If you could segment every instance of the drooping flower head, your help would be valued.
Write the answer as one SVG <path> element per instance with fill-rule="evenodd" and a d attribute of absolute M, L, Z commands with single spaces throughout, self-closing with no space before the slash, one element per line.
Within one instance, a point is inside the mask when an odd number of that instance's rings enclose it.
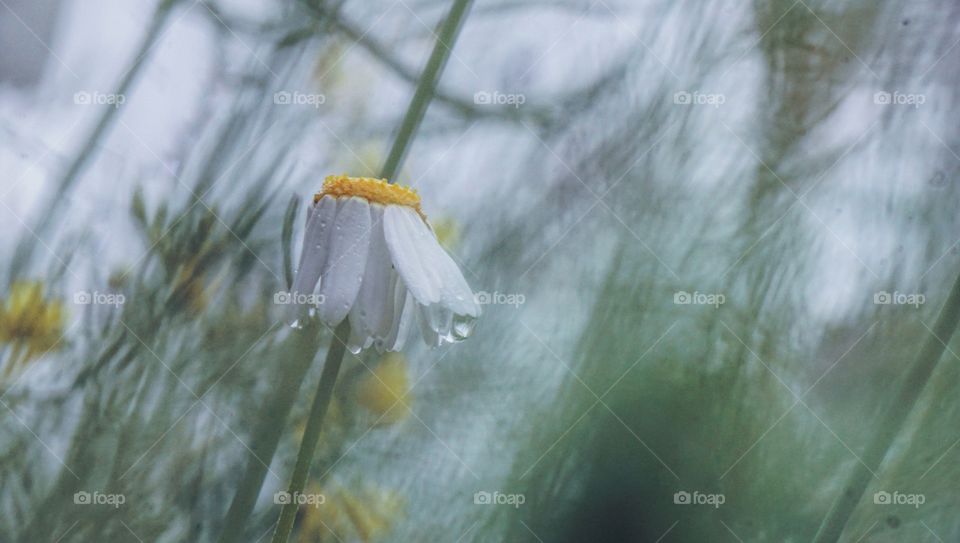
<path fill-rule="evenodd" d="M 308 298 L 321 320 L 332 326 L 348 317 L 351 325 L 350 349 L 355 352 L 370 345 L 382 350 L 400 350 L 413 320 L 417 320 L 424 339 L 430 345 L 459 341 L 468 336 L 480 311 L 472 292 L 459 269 L 437 240 L 420 206 L 420 198 L 415 190 L 378 179 L 343 176 L 327 176 L 321 192 L 316 194 L 308 216 L 300 262 L 293 290 L 299 299 Z"/>

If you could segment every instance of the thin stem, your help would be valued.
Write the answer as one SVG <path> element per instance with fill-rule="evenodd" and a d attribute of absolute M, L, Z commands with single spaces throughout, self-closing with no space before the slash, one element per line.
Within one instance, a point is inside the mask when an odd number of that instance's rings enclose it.
<path fill-rule="evenodd" d="M 345 319 L 334 331 L 332 344 L 328 351 L 314 400 L 309 415 L 294 468 L 288 492 L 292 499 L 283 506 L 278 525 L 273 538 L 273 542 L 286 541 L 294 523 L 298 507 L 296 496 L 303 492 L 310 467 L 322 429 L 322 424 L 332 398 L 335 384 L 345 353 L 345 344 L 343 338 L 349 337 L 350 331 L 349 321 Z"/>
<path fill-rule="evenodd" d="M 419 82 L 390 152 L 381 172 L 381 177 L 393 181 L 404 159 L 416 132 L 435 93 L 438 80 L 449 57 L 472 0 L 455 0 L 438 36 L 433 50 Z"/>
<path fill-rule="evenodd" d="M 434 100 L 453 108 L 468 118 L 491 118 L 514 122 L 526 119 L 534 123 L 542 125 L 548 122 L 551 117 L 549 108 L 526 105 L 521 109 L 510 105 L 493 105 L 479 106 L 472 101 L 473 96 L 462 96 L 445 90 L 438 85 L 434 93 Z M 332 23 L 343 35 L 363 48 L 382 64 L 410 84 L 418 84 L 420 80 L 417 70 L 406 65 L 394 54 L 390 46 L 377 40 L 359 26 L 338 14 L 331 14 Z"/>
<path fill-rule="evenodd" d="M 891 403 L 886 415 L 880 419 L 879 429 L 862 456 L 862 462 L 857 464 L 847 483 L 832 505 L 815 538 L 814 543 L 838 542 L 857 504 L 861 501 L 873 474 L 878 469 L 930 379 L 960 321 L 960 276 L 958 276 L 931 332 Z"/>
<path fill-rule="evenodd" d="M 350 330 L 349 322 L 345 320 L 335 329 L 333 343 L 330 347 L 301 443 L 288 491 L 291 498 L 283 507 L 278 525 L 273 538 L 273 543 L 286 543 L 290 535 L 299 506 L 295 496 L 303 491 L 322 428 L 324 418 L 333 394 L 334 386 L 346 350 L 342 338 L 349 338 Z M 472 0 L 455 0 L 438 36 L 434 47 L 403 120 L 388 157 L 381 171 L 381 177 L 393 181 L 403 161 L 435 92 L 437 83 L 450 54 Z"/>
<path fill-rule="evenodd" d="M 219 538 L 219 543 L 234 543 L 242 540 L 244 526 L 252 511 L 277 448 L 285 422 L 299 392 L 300 387 L 318 350 L 318 330 L 316 324 L 308 322 L 303 329 L 290 329 L 294 336 L 284 346 L 281 356 L 275 357 L 270 361 L 277 365 L 277 379 L 273 384 L 272 394 L 260 411 L 264 414 L 253 434 L 249 457 L 234 498 L 224 522 L 224 527 Z"/>

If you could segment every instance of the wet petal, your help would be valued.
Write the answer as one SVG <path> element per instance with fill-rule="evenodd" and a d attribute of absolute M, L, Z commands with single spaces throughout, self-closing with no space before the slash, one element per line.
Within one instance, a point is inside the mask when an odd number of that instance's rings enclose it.
<path fill-rule="evenodd" d="M 321 271 L 326 262 L 326 257 L 328 253 L 329 239 L 337 209 L 337 202 L 334 198 L 327 196 L 317 203 L 312 210 L 305 233 L 297 274 L 292 291 L 301 295 L 308 295 L 313 293 L 320 277 Z"/>
<path fill-rule="evenodd" d="M 338 202 L 338 208 L 330 239 L 328 258 L 321 275 L 320 295 L 322 300 L 318 310 L 321 320 L 331 325 L 339 323 L 346 317 L 355 301 L 361 286 L 368 254 L 371 230 L 370 207 L 366 200 L 354 197 Z"/>
<path fill-rule="evenodd" d="M 389 336 L 384 340 L 381 350 L 398 351 L 402 349 L 409 334 L 409 330 L 412 323 L 417 305 L 413 296 L 398 278 L 396 282 L 396 287 L 394 301 L 394 310 L 392 322 L 392 329 Z"/>
<path fill-rule="evenodd" d="M 441 304 L 458 315 L 479 316 L 481 310 L 475 300 L 474 295 L 458 266 L 440 244 L 427 225 L 421 221 L 420 227 L 423 231 L 417 238 L 421 255 L 425 264 L 435 270 L 440 278 L 440 286 Z"/>
<path fill-rule="evenodd" d="M 384 215 L 384 227 L 385 237 L 392 261 L 405 285 L 420 304 L 429 305 L 440 301 L 440 277 L 426 266 L 419 252 L 419 248 L 422 243 L 416 238 L 420 235 L 415 222 L 423 222 L 413 209 L 400 206 L 387 206 Z"/>
<path fill-rule="evenodd" d="M 383 206 L 373 204 L 371 208 L 371 229 L 369 249 L 363 280 L 357 298 L 349 315 L 352 328 L 358 336 L 371 339 L 379 335 L 381 330 L 392 320 L 392 311 L 388 314 L 388 306 L 392 306 L 394 291 L 391 277 L 393 270 L 383 231 Z"/>

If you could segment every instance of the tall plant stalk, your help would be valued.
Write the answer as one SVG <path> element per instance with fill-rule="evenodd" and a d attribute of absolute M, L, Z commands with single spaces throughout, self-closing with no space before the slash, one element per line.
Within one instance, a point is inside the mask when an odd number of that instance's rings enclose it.
<path fill-rule="evenodd" d="M 442 26 L 388 156 L 380 173 L 380 177 L 394 181 L 436 90 L 437 84 L 452 51 L 453 47 L 473 0 L 455 0 Z M 303 436 L 288 491 L 291 498 L 302 492 L 305 487 L 312 461 L 345 352 L 344 338 L 349 337 L 350 329 L 348 321 L 344 320 L 334 332 L 334 339 L 326 358 L 325 364 Z M 287 543 L 300 506 L 294 498 L 283 505 L 277 528 L 273 537 L 273 543 Z"/>
<path fill-rule="evenodd" d="M 318 350 L 318 326 L 309 322 L 301 329 L 291 328 L 292 337 L 281 348 L 281 356 L 274 357 L 273 361 L 278 364 L 277 378 L 272 384 L 274 392 L 261 410 L 262 418 L 253 433 L 249 455 L 236 492 L 224 522 L 224 527 L 218 540 L 221 543 L 233 543 L 241 541 L 244 527 L 252 511 L 275 453 L 287 418 L 297 397 L 302 382 Z"/>
<path fill-rule="evenodd" d="M 960 322 L 960 276 L 958 276 L 931 332 L 897 392 L 885 416 L 880 419 L 879 428 L 840 494 L 836 498 L 815 537 L 814 543 L 830 543 L 838 541 L 857 505 L 862 499 L 872 475 L 880 466 L 896 438 L 900 433 L 908 416 L 920 397 Z"/>

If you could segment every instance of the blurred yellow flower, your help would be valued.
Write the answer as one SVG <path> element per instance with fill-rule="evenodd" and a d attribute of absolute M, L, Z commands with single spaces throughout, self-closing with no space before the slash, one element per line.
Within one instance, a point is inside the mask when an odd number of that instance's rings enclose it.
<path fill-rule="evenodd" d="M 440 244 L 448 249 L 452 249 L 458 245 L 460 240 L 460 229 L 458 224 L 453 218 L 447 217 L 439 217 L 432 220 L 432 228 Z"/>
<path fill-rule="evenodd" d="M 17 281 L 11 286 L 9 295 L 0 307 L 0 343 L 10 345 L 11 351 L 4 370 L 4 376 L 10 375 L 16 367 L 56 347 L 63 333 L 64 317 L 63 303 L 58 300 L 50 300 L 45 297 L 43 283 L 39 281 Z"/>
<path fill-rule="evenodd" d="M 401 353 L 388 353 L 371 373 L 363 377 L 357 386 L 356 393 L 357 403 L 379 417 L 378 424 L 393 424 L 406 418 L 409 413 L 412 398 L 408 395 L 410 388 L 406 358 Z"/>
<path fill-rule="evenodd" d="M 387 534 L 396 519 L 403 510 L 404 499 L 395 492 L 376 488 L 365 488 L 357 492 L 338 486 L 323 492 L 318 489 L 315 493 L 322 494 L 325 498 L 322 504 L 315 507 L 306 507 L 302 509 L 304 515 L 300 532 L 300 543 L 316 543 L 334 541 L 360 541 L 367 543 Z"/>

